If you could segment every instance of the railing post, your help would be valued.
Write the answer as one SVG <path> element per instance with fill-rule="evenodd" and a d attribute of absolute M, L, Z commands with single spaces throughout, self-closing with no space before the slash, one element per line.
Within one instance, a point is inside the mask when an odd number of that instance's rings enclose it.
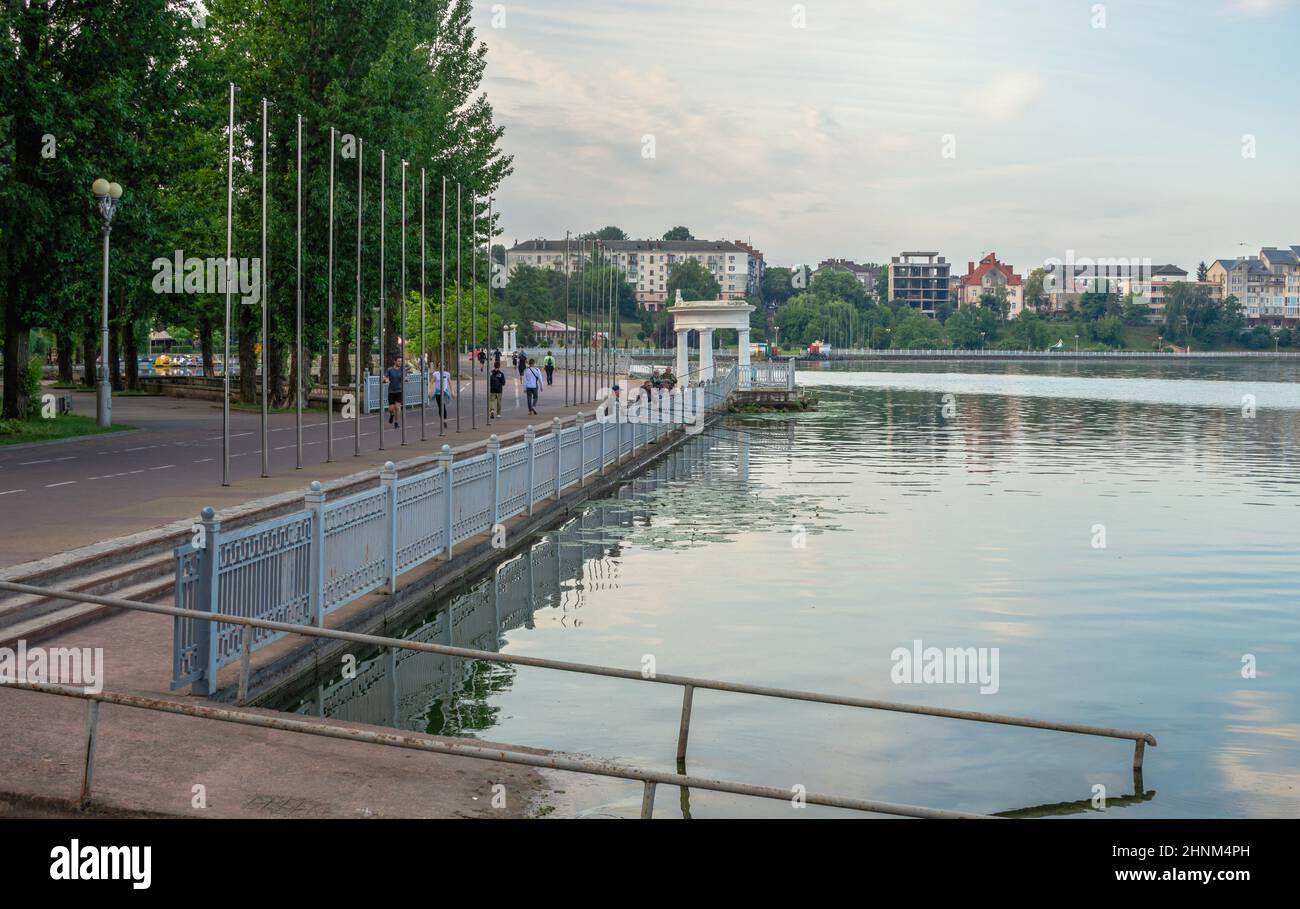
<path fill-rule="evenodd" d="M 220 612 L 220 523 L 215 517 L 215 510 L 209 505 L 202 510 L 200 522 L 204 529 L 204 545 L 199 557 L 199 586 L 195 607 L 211 613 Z M 217 685 L 217 656 L 218 628 L 215 622 L 198 620 L 195 635 L 197 657 L 203 667 L 202 673 L 192 685 L 193 694 L 209 696 L 215 692 Z"/>
<path fill-rule="evenodd" d="M 606 424 L 597 419 L 595 423 L 597 427 L 598 443 L 598 461 L 599 475 L 604 476 L 605 472 L 605 428 Z"/>
<path fill-rule="evenodd" d="M 500 442 L 497 434 L 491 434 L 486 444 L 486 449 L 492 464 L 492 500 L 491 525 L 496 526 L 500 516 Z"/>
<path fill-rule="evenodd" d="M 387 488 L 387 523 L 388 527 L 387 540 L 388 595 L 395 596 L 397 592 L 398 509 L 398 475 L 394 462 L 388 461 L 384 465 L 380 473 L 381 484 Z"/>
<path fill-rule="evenodd" d="M 561 421 L 557 416 L 552 423 L 552 431 L 554 458 L 554 498 L 558 502 L 561 495 L 561 482 L 562 426 Z"/>
<path fill-rule="evenodd" d="M 578 432 L 579 442 L 579 459 L 578 482 L 579 487 L 584 487 L 586 474 L 585 459 L 585 426 L 583 412 L 577 412 L 575 421 Z"/>
<path fill-rule="evenodd" d="M 656 783 L 648 780 L 644 782 L 643 798 L 640 819 L 652 819 Z"/>
<path fill-rule="evenodd" d="M 786 376 L 786 391 L 793 391 L 795 387 L 795 359 L 792 357 L 787 359 Z"/>
<path fill-rule="evenodd" d="M 686 756 L 693 700 L 694 685 L 685 685 L 684 689 L 676 757 L 679 762 L 683 762 Z"/>
<path fill-rule="evenodd" d="M 92 699 L 88 701 L 86 729 L 86 747 L 83 768 L 83 776 L 78 806 L 84 809 L 90 801 L 93 777 L 93 769 L 97 732 L 97 724 L 99 701 Z M 204 622 L 205 625 L 211 625 L 211 622 Z"/>
<path fill-rule="evenodd" d="M 534 506 L 535 496 L 534 492 L 535 472 L 535 443 L 536 435 L 533 425 L 528 425 L 525 430 L 524 439 L 527 455 L 528 516 L 532 516 L 534 512 Z"/>
<path fill-rule="evenodd" d="M 445 529 L 444 546 L 446 557 L 450 561 L 453 553 L 453 500 L 454 488 L 453 477 L 454 461 L 450 445 L 444 444 L 438 456 L 438 460 L 443 470 L 444 478 Z"/>
<path fill-rule="evenodd" d="M 324 511 L 325 495 L 320 481 L 312 481 L 309 492 L 305 497 L 305 508 L 312 513 L 311 541 L 309 550 L 310 594 L 310 607 L 314 624 L 318 627 L 324 626 L 325 559 L 325 528 Z"/>
<path fill-rule="evenodd" d="M 247 703 L 251 671 L 251 651 L 253 647 L 253 638 L 254 626 L 245 624 L 242 629 L 241 642 L 241 664 L 238 688 L 237 703 L 242 706 Z"/>

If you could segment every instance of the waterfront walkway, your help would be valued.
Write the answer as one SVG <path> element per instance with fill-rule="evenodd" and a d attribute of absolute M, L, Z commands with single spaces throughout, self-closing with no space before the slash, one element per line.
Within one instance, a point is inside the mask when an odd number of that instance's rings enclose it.
<path fill-rule="evenodd" d="M 485 426 L 486 397 L 481 378 L 472 397 L 467 373 L 460 399 L 460 432 L 452 406 L 447 429 L 440 436 L 435 406 L 427 406 L 426 441 L 420 442 L 419 409 L 411 408 L 404 446 L 399 431 L 384 423 L 384 451 L 379 450 L 380 415 L 362 415 L 361 456 L 355 455 L 355 428 L 351 420 L 333 420 L 334 462 L 325 463 L 326 418 L 323 411 L 303 412 L 304 467 L 296 470 L 295 414 L 275 413 L 269 418 L 270 477 L 260 477 L 260 413 L 231 410 L 231 487 L 221 486 L 221 403 L 168 397 L 115 397 L 113 419 L 138 431 L 27 446 L 0 446 L 0 568 L 41 559 L 97 542 L 196 517 L 205 505 L 221 510 L 296 489 L 305 493 L 313 479 L 326 483 L 363 470 L 377 471 L 385 463 L 436 454 L 445 443 L 455 448 L 480 446 L 493 433 L 503 437 L 534 424 L 540 431 L 555 418 L 595 410 L 593 401 L 565 407 L 564 372 L 556 371 L 555 384 L 542 390 L 538 416 L 528 416 L 517 374 L 509 372 L 502 417 Z M 74 413 L 94 414 L 93 392 L 75 392 Z M 469 411 L 473 397 L 477 399 L 477 429 Z"/>

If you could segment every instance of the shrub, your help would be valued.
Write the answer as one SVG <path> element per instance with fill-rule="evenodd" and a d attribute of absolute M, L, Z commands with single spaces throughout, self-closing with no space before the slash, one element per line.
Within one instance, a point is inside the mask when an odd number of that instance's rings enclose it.
<path fill-rule="evenodd" d="M 28 368 L 23 378 L 23 393 L 26 397 L 26 416 L 30 418 L 38 416 L 41 410 L 41 383 L 43 376 L 43 360 L 39 357 L 32 357 L 29 362 Z"/>

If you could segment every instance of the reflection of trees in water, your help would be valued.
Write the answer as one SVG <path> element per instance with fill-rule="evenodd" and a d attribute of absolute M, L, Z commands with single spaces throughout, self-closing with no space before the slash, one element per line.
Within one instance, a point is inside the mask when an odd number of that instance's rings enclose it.
<path fill-rule="evenodd" d="M 962 393 L 962 376 L 953 376 L 952 391 L 876 388 L 818 387 L 819 411 L 792 421 L 792 447 L 825 463 L 844 462 L 859 468 L 864 461 L 912 465 L 951 464 L 979 467 L 1049 468 L 1059 463 L 1063 448 L 1117 456 L 1168 457 L 1183 463 L 1206 457 L 1241 462 L 1295 458 L 1296 443 L 1300 441 L 1300 413 L 1291 410 L 1260 408 L 1254 418 L 1245 418 L 1236 406 L 1215 407 L 1057 397 Z M 1053 447 L 1055 454 L 1043 452 L 1040 463 L 1026 465 L 1022 452 L 1014 447 L 1023 443 Z M 951 394 L 951 407 L 945 415 L 945 394 Z"/>
<path fill-rule="evenodd" d="M 703 433 L 604 500 L 596 500 L 562 526 L 540 535 L 534 543 L 484 576 L 414 617 L 393 637 L 498 653 L 503 636 L 519 628 L 532 628 L 537 609 L 556 608 L 565 627 L 580 627 L 578 613 L 591 593 L 617 589 L 625 544 L 657 524 L 659 507 L 672 507 L 676 515 L 687 513 L 672 503 L 690 499 L 717 457 L 730 458 L 734 452 L 724 444 L 719 455 L 715 438 Z M 498 710 L 490 704 L 496 694 L 512 687 L 518 670 L 514 666 L 420 651 L 373 649 L 355 651 L 355 672 L 345 677 L 341 671 L 317 679 L 315 687 L 291 707 L 299 712 L 339 719 L 451 735 L 469 735 L 495 726 Z M 725 471 L 734 486 L 738 472 L 731 467 Z"/>

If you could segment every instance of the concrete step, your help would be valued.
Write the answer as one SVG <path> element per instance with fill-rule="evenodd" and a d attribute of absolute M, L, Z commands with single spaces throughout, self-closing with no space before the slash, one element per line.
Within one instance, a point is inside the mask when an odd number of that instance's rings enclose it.
<path fill-rule="evenodd" d="M 30 645 L 121 611 L 108 605 L 63 600 L 53 602 L 53 608 L 23 618 L 0 629 L 0 647 L 14 648 L 20 639 Z M 151 602 L 170 603 L 174 595 L 174 578 L 169 575 L 138 582 L 106 593 L 94 592 L 123 599 Z"/>
<path fill-rule="evenodd" d="M 121 595 L 123 589 L 145 582 L 155 582 L 161 578 L 174 576 L 174 557 L 168 552 L 147 556 L 131 562 L 116 564 L 61 582 L 17 580 L 16 583 L 30 583 L 34 586 L 49 586 L 73 592 L 103 595 Z M 15 594 L 0 592 L 0 633 L 16 624 L 30 621 L 77 604 L 72 601 L 32 594 Z"/>

